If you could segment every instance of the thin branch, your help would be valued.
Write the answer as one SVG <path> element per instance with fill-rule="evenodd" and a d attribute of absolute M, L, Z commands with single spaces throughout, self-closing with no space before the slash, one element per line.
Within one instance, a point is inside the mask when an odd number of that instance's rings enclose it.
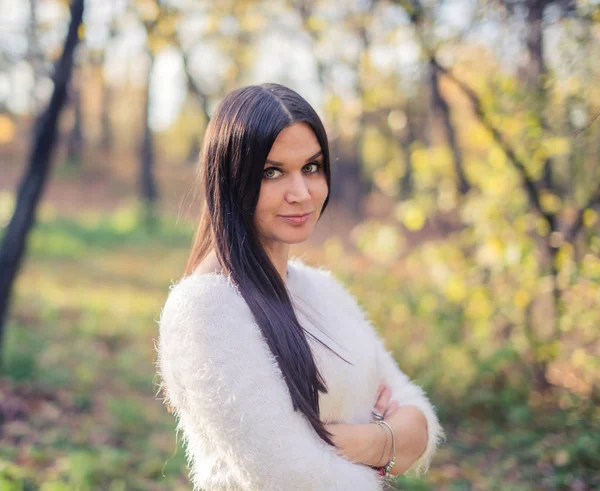
<path fill-rule="evenodd" d="M 575 138 L 585 131 L 589 129 L 595 122 L 599 117 L 600 119 L 600 110 L 598 110 L 595 115 L 587 125 L 573 132 L 572 137 L 573 138 Z"/>
<path fill-rule="evenodd" d="M 587 203 L 578 211 L 577 216 L 574 221 L 566 232 L 565 237 L 566 241 L 571 242 L 576 238 L 579 232 L 583 225 L 585 211 L 594 207 L 600 204 L 600 183 L 596 189 L 591 195 Z"/>
<path fill-rule="evenodd" d="M 448 69 L 440 65 L 436 59 L 432 54 L 430 58 L 433 65 L 456 84 L 469 99 L 480 121 L 491 133 L 495 142 L 500 146 L 507 157 L 519 174 L 523 185 L 531 202 L 536 209 L 547 222 L 551 230 L 555 230 L 555 214 L 544 211 L 541 205 L 539 192 L 535 185 L 533 178 L 529 175 L 524 163 L 519 157 L 516 152 L 506 140 L 504 136 L 496 126 L 490 122 L 488 117 L 478 96 L 472 89 L 463 82 L 455 77 L 453 73 Z"/>
<path fill-rule="evenodd" d="M 328 89 L 334 92 L 334 88 L 328 78 L 327 67 L 319 57 L 316 50 L 319 40 L 315 33 L 311 28 L 309 24 L 309 20 L 314 11 L 314 6 L 305 0 L 297 0 L 292 2 L 292 6 L 296 9 L 300 16 L 302 26 L 309 37 L 312 44 L 312 53 L 315 60 L 319 82 L 324 89 Z"/>

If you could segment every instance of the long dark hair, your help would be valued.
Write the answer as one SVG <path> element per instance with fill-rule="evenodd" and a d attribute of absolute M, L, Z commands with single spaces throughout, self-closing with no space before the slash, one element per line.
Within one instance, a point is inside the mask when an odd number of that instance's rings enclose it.
<path fill-rule="evenodd" d="M 200 158 L 200 187 L 205 200 L 191 253 L 185 269 L 185 275 L 190 275 L 213 248 L 222 267 L 231 278 L 248 305 L 270 349 L 277 361 L 290 393 L 294 409 L 302 412 L 322 439 L 332 446 L 331 435 L 320 420 L 319 405 L 319 392 L 327 393 L 327 387 L 316 365 L 305 333 L 313 336 L 301 326 L 296 316 L 285 284 L 260 242 L 253 219 L 259 196 L 264 166 L 271 148 L 279 133 L 292 123 L 305 122 L 311 127 L 320 145 L 323 156 L 323 168 L 329 190 L 331 179 L 328 140 L 321 120 L 307 101 L 294 91 L 279 84 L 268 83 L 240 88 L 228 94 L 217 107 L 208 125 Z M 328 195 L 321 210 L 323 214 L 329 199 Z"/>

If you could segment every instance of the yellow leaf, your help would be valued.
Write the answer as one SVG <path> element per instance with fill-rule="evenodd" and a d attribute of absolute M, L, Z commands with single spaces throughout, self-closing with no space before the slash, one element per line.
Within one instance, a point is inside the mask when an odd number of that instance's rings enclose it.
<path fill-rule="evenodd" d="M 536 232 L 541 236 L 546 236 L 550 233 L 550 229 L 549 225 L 545 219 L 539 216 L 536 220 L 535 224 Z"/>
<path fill-rule="evenodd" d="M 391 197 L 395 196 L 397 191 L 396 187 L 397 183 L 397 178 L 390 173 L 387 166 L 386 168 L 378 169 L 373 173 L 373 178 L 378 187 L 387 195 Z"/>
<path fill-rule="evenodd" d="M 561 210 L 562 203 L 561 199 L 557 196 L 552 193 L 546 191 L 542 191 L 540 198 L 540 203 L 544 211 L 551 213 L 556 213 Z"/>
<path fill-rule="evenodd" d="M 481 246 L 477 252 L 477 258 L 480 263 L 489 266 L 493 266 L 499 264 L 502 260 L 504 252 L 504 247 L 502 243 L 499 238 L 495 237 L 491 237 Z"/>
<path fill-rule="evenodd" d="M 216 17 L 212 16 L 208 19 L 206 30 L 207 35 L 208 34 L 212 34 L 216 33 L 219 29 L 220 24 L 220 20 Z"/>
<path fill-rule="evenodd" d="M 583 223 L 586 227 L 590 228 L 597 222 L 598 216 L 597 212 L 595 210 L 591 209 L 586 209 L 583 214 Z M 1 127 L 0 129 L 0 141 L 1 139 Z"/>
<path fill-rule="evenodd" d="M 524 290 L 519 290 L 515 293 L 514 298 L 514 302 L 516 306 L 522 309 L 526 307 L 531 301 L 531 298 L 530 293 Z"/>
<path fill-rule="evenodd" d="M 571 362 L 575 368 L 582 368 L 585 364 L 587 360 L 588 356 L 585 350 L 581 348 L 576 348 L 578 349 L 575 349 L 571 356 Z"/>
<path fill-rule="evenodd" d="M 391 320 L 395 323 L 400 324 L 406 321 L 410 316 L 410 309 L 404 304 L 395 304 L 392 309 L 391 316 Z"/>
<path fill-rule="evenodd" d="M 576 77 L 570 76 L 567 80 L 567 87 L 569 92 L 573 94 L 579 91 L 580 87 L 580 84 Z"/>
<path fill-rule="evenodd" d="M 424 226 L 426 218 L 422 210 L 414 203 L 410 202 L 402 204 L 404 206 L 399 207 L 398 214 L 401 221 L 406 227 L 408 229 L 412 231 L 416 231 L 420 230 Z"/>
<path fill-rule="evenodd" d="M 472 294 L 467 305 L 465 312 L 467 316 L 472 319 L 487 319 L 493 314 L 493 307 L 488 297 L 483 290 L 479 289 Z"/>
<path fill-rule="evenodd" d="M 0 143 L 8 143 L 14 139 L 15 135 L 15 125 L 9 117 L 5 115 L 0 115 Z"/>
<path fill-rule="evenodd" d="M 148 40 L 148 46 L 151 53 L 155 55 L 159 53 L 162 50 L 168 47 L 169 43 L 164 38 L 157 36 L 150 36 Z"/>
<path fill-rule="evenodd" d="M 308 22 L 308 27 L 311 31 L 315 32 L 319 32 L 324 30 L 326 28 L 326 24 L 325 20 L 321 17 L 316 15 L 311 15 L 308 19 L 307 24 Z"/>
<path fill-rule="evenodd" d="M 426 149 L 422 148 L 417 148 L 412 152 L 411 157 L 411 162 L 415 170 L 426 169 L 429 163 L 428 154 Z"/>
<path fill-rule="evenodd" d="M 562 137 L 551 137 L 553 138 L 548 138 L 542 141 L 542 145 L 545 150 L 547 155 L 551 157 L 561 155 L 567 154 L 570 150 L 570 143 L 569 139 Z"/>
<path fill-rule="evenodd" d="M 467 288 L 463 280 L 457 277 L 452 277 L 446 285 L 446 294 L 449 299 L 455 302 L 462 302 L 466 298 L 467 292 Z"/>
<path fill-rule="evenodd" d="M 489 163 L 494 167 L 499 169 L 503 167 L 506 161 L 506 157 L 503 151 L 497 146 L 492 146 L 489 151 L 488 156 Z"/>
<path fill-rule="evenodd" d="M 397 258 L 403 247 L 403 238 L 400 236 L 396 227 L 389 225 L 382 225 L 377 223 L 365 222 L 359 225 L 351 232 L 351 236 L 360 250 L 368 257 L 380 263 L 388 263 Z"/>
<path fill-rule="evenodd" d="M 140 18 L 145 23 L 155 22 L 159 15 L 160 11 L 159 6 L 153 1 L 140 1 L 137 5 Z"/>
<path fill-rule="evenodd" d="M 257 32 L 265 26 L 266 21 L 265 17 L 257 14 L 248 14 L 243 17 L 241 24 L 241 29 L 248 32 Z"/>
<path fill-rule="evenodd" d="M 555 258 L 555 263 L 558 269 L 561 270 L 566 266 L 571 263 L 573 255 L 573 246 L 568 243 L 563 244 Z"/>
<path fill-rule="evenodd" d="M 383 225 L 377 232 L 375 244 L 376 251 L 381 258 L 385 260 L 395 258 L 399 252 L 401 245 L 400 237 L 396 228 L 389 225 Z"/>

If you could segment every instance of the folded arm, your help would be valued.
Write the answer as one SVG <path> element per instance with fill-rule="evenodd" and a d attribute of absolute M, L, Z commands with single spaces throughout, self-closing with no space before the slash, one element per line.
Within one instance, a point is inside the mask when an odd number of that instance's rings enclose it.
<path fill-rule="evenodd" d="M 391 387 L 391 400 L 396 400 L 399 406 L 391 416 L 385 419 L 391 427 L 396 439 L 396 464 L 391 470 L 391 475 L 400 475 L 412 470 L 418 475 L 427 471 L 431 460 L 439 444 L 445 437 L 433 407 L 419 386 L 411 382 L 405 374 L 401 371 L 389 352 L 385 348 L 381 339 L 377 338 L 378 361 L 383 382 Z M 369 424 L 332 424 L 325 426 L 334 435 L 333 440 L 343 454 L 350 460 L 368 465 L 383 465 L 390 460 L 393 452 L 391 438 L 375 425 Z"/>
<path fill-rule="evenodd" d="M 412 471 L 419 475 L 428 471 L 431 460 L 436 451 L 439 444 L 446 438 L 438 418 L 435 409 L 420 386 L 410 381 L 409 377 L 399 368 L 391 353 L 387 351 L 383 340 L 375 333 L 376 338 L 379 368 L 382 381 L 391 387 L 391 399 L 397 401 L 400 409 L 404 406 L 411 406 L 419 410 L 422 415 L 414 414 L 408 421 L 410 426 L 396 434 L 397 449 L 399 441 L 404 437 L 404 444 L 408 445 L 408 455 L 410 460 L 410 451 L 420 444 L 421 438 L 421 431 L 424 425 L 426 433 L 426 445 L 424 450 L 411 465 L 408 460 L 397 460 L 397 468 L 395 473 L 401 473 Z"/>
<path fill-rule="evenodd" d="M 245 484 L 244 489 L 261 490 L 295 489 L 376 491 L 381 489 L 381 479 L 372 469 L 349 461 L 320 439 L 302 413 L 294 411 L 288 389 L 277 364 L 242 298 L 226 278 L 205 275 L 185 279 L 172 290 L 161 314 L 157 366 L 160 373 L 167 401 L 175 410 L 185 435 L 195 488 L 209 479 L 211 474 L 220 470 L 214 466 L 216 454 L 226 457 L 229 465 Z"/>
<path fill-rule="evenodd" d="M 371 466 L 381 466 L 389 462 L 393 454 L 392 441 L 387 427 L 380 427 L 371 423 L 361 424 L 343 424 L 334 423 L 325 426 L 333 435 L 333 441 L 339 449 L 340 453 L 352 461 Z M 385 417 L 396 437 L 396 464 L 390 471 L 392 475 L 398 475 L 407 471 L 424 451 L 427 439 L 426 421 L 422 413 L 415 406 L 402 406 L 393 411 L 393 417 Z"/>
<path fill-rule="evenodd" d="M 366 313 L 359 305 L 353 294 L 340 283 L 330 271 L 325 270 L 321 272 L 331 280 L 329 288 L 338 292 L 337 297 L 344 303 L 343 307 L 353 317 L 359 318 L 364 328 L 371 333 L 376 345 L 376 361 L 378 368 L 379 380 L 391 387 L 391 399 L 397 401 L 399 406 L 412 406 L 420 411 L 421 415 L 410 410 L 411 416 L 406 415 L 403 422 L 398 423 L 398 429 L 394 433 L 396 437 L 397 464 L 392 473 L 401 473 L 412 471 L 419 475 L 428 471 L 431 460 L 436 452 L 438 446 L 445 438 L 445 434 L 440 424 L 434 407 L 420 386 L 412 382 L 406 374 L 401 370 L 391 354 L 386 348 L 383 340 L 374 328 Z M 420 455 L 414 456 L 414 449 L 421 446 L 423 425 L 426 432 L 426 443 L 424 451 Z"/>

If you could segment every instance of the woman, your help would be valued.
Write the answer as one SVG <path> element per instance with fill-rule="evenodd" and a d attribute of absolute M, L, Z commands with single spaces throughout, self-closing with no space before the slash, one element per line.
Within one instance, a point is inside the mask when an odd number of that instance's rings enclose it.
<path fill-rule="evenodd" d="M 307 241 L 327 205 L 331 178 L 328 144 L 324 127 L 312 107 L 294 91 L 277 84 L 244 87 L 229 94 L 218 106 L 207 129 L 200 164 L 200 177 L 205 203 L 184 277 L 172 287 L 160 317 L 156 367 L 162 380 L 164 400 L 174 411 L 183 434 L 194 490 L 381 490 L 386 475 L 398 475 L 412 468 L 418 473 L 426 471 L 443 434 L 434 409 L 421 389 L 400 370 L 352 295 L 327 271 L 288 257 L 289 245 Z M 336 344 L 333 350 L 325 338 Z"/>

